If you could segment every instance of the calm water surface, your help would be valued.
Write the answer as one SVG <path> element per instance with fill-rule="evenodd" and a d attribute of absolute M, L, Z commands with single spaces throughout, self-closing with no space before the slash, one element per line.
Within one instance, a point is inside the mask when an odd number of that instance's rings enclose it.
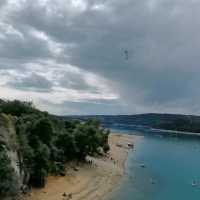
<path fill-rule="evenodd" d="M 135 151 L 130 151 L 126 166 L 126 173 L 118 189 L 113 194 L 112 200 L 200 200 L 200 140 L 193 138 L 178 138 L 170 136 L 166 137 L 164 136 L 144 133 L 144 138 L 138 140 L 135 145 Z M 193 180 L 199 181 L 199 184 L 196 188 L 191 185 Z M 145 164 L 145 169 L 140 166 L 143 163 Z"/>

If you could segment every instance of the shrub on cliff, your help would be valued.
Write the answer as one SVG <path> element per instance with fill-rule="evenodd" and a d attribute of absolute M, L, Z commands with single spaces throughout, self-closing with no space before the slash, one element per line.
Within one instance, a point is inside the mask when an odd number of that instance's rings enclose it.
<path fill-rule="evenodd" d="M 10 114 L 16 116 L 20 116 L 24 114 L 36 112 L 38 111 L 34 108 L 32 103 L 30 102 L 22 102 L 17 100 L 11 101 L 5 101 L 1 100 L 0 103 L 0 111 L 6 114 Z"/>
<path fill-rule="evenodd" d="M 19 189 L 17 186 L 18 186 L 16 177 L 15 172 L 11 165 L 11 162 L 6 153 L 6 151 L 2 146 L 0 149 L 0 197 L 13 196 L 14 196 L 18 193 Z"/>

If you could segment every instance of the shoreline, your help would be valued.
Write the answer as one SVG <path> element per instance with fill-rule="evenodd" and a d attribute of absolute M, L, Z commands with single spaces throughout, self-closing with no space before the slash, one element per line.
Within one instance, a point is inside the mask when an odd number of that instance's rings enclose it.
<path fill-rule="evenodd" d="M 92 157 L 88 156 L 87 160 L 91 162 L 86 164 L 74 165 L 73 163 L 69 164 L 66 168 L 67 172 L 66 176 L 62 177 L 58 176 L 48 176 L 47 181 L 45 188 L 41 189 L 33 189 L 29 195 L 25 196 L 24 200 L 70 200 L 68 199 L 77 200 L 104 200 L 110 197 L 114 189 L 119 185 L 125 169 L 125 163 L 127 159 L 129 151 L 132 150 L 128 147 L 128 143 L 134 143 L 138 136 L 123 134 L 112 133 L 109 137 L 109 141 L 110 149 L 109 153 L 104 157 Z"/>
<path fill-rule="evenodd" d="M 151 130 L 156 131 L 161 133 L 166 132 L 170 134 L 176 134 L 182 136 L 180 135 L 187 136 L 193 136 L 200 137 L 200 133 L 194 132 L 181 131 L 171 130 L 165 129 L 151 128 Z"/>

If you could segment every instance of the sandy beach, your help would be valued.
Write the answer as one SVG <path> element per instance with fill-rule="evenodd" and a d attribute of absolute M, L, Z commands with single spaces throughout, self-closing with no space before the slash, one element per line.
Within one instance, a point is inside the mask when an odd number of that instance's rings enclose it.
<path fill-rule="evenodd" d="M 109 135 L 110 153 L 105 157 L 98 158 L 90 157 L 86 159 L 92 161 L 92 164 L 82 164 L 74 168 L 72 166 L 68 166 L 67 175 L 63 177 L 59 177 L 51 176 L 47 178 L 47 182 L 45 188 L 41 189 L 34 189 L 29 196 L 24 199 L 27 200 L 66 200 L 70 199 L 77 200 L 102 200 L 107 198 L 111 193 L 119 184 L 121 178 L 124 172 L 124 165 L 128 155 L 128 152 L 132 150 L 128 147 L 128 143 L 133 143 L 136 137 L 137 136 L 114 134 Z"/>

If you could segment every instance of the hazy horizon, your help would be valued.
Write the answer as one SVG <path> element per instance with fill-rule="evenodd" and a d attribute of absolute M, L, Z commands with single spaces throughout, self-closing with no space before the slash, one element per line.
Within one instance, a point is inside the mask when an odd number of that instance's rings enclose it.
<path fill-rule="evenodd" d="M 73 114 L 75 115 L 71 114 L 61 115 L 56 115 L 61 117 L 70 116 L 84 116 L 82 117 L 87 116 L 128 116 L 143 115 L 180 115 L 191 116 L 195 116 L 200 117 L 200 115 L 195 115 L 184 113 L 162 113 L 156 112 L 158 113 L 145 113 L 129 114 L 90 114 L 92 115 L 88 114 Z"/>

